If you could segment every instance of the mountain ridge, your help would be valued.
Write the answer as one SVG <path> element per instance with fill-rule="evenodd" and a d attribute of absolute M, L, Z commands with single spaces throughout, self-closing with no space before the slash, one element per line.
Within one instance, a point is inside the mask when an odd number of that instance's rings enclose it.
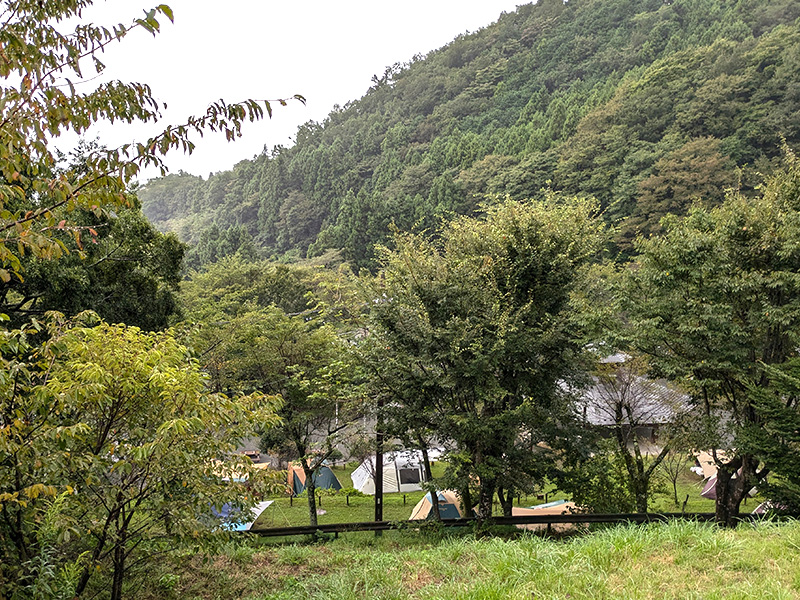
<path fill-rule="evenodd" d="M 177 173 L 148 183 L 139 192 L 145 214 L 161 229 L 173 231 L 193 245 L 188 265 L 197 267 L 238 251 L 246 256 L 303 257 L 337 247 L 354 266 L 371 267 L 373 243 L 384 240 L 392 223 L 401 229 L 431 229 L 450 214 L 470 214 L 495 197 L 537 198 L 543 189 L 598 197 L 610 222 L 622 223 L 617 243 L 624 250 L 634 235 L 654 232 L 662 215 L 684 212 L 695 197 L 719 202 L 728 186 L 752 189 L 778 156 L 782 138 L 792 147 L 800 140 L 800 6 L 788 0 L 679 0 L 669 3 L 652 0 L 544 0 L 501 15 L 495 23 L 405 64 L 389 67 L 364 96 L 332 111 L 322 124 L 309 122 L 299 128 L 294 147 L 277 147 L 207 179 Z"/>

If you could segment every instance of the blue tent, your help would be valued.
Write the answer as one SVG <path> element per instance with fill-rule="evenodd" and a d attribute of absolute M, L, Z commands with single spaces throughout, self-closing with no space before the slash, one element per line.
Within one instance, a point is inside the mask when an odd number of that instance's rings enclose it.
<path fill-rule="evenodd" d="M 212 506 L 211 511 L 214 516 L 222 522 L 222 527 L 231 531 L 245 531 L 249 529 L 264 510 L 271 505 L 274 501 L 264 501 L 259 503 L 249 511 L 248 521 L 243 523 L 233 523 L 233 521 L 240 521 L 242 512 L 240 508 L 233 506 L 229 503 L 225 503 L 220 507 Z"/>

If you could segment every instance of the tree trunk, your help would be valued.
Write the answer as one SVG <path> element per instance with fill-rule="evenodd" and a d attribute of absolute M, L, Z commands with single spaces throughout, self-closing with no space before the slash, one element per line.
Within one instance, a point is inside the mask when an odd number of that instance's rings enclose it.
<path fill-rule="evenodd" d="M 422 455 L 426 481 L 430 483 L 432 482 L 432 472 L 427 447 L 420 437 L 418 440 Z M 432 486 L 430 491 L 431 497 L 432 510 L 436 521 L 440 521 L 441 519 L 437 489 Z"/>
<path fill-rule="evenodd" d="M 108 540 L 109 532 L 112 523 L 116 518 L 121 508 L 117 505 L 108 514 L 101 533 L 97 537 L 97 541 L 90 557 L 83 569 L 77 583 L 74 596 L 78 597 L 82 595 L 86 588 L 90 579 L 95 572 L 95 568 Z M 120 495 L 117 496 L 119 501 Z"/>
<path fill-rule="evenodd" d="M 725 527 L 731 528 L 736 526 L 738 517 L 741 500 L 736 492 L 736 480 L 732 478 L 733 473 L 722 469 L 718 469 L 717 474 L 717 479 L 715 487 L 716 494 L 715 515 L 715 519 L 718 525 Z"/>
<path fill-rule="evenodd" d="M 313 472 L 306 458 L 302 458 L 301 463 L 306 479 L 306 492 L 308 497 L 309 519 L 310 525 L 316 527 L 318 524 L 318 520 L 316 502 L 316 488 L 313 477 Z"/>
<path fill-rule="evenodd" d="M 376 443 L 375 466 L 375 479 L 374 483 L 375 491 L 375 522 L 383 521 L 383 449 L 385 441 L 383 427 L 382 411 L 384 403 L 381 396 L 377 402 L 378 416 L 376 426 Z M 376 530 L 375 536 L 380 538 L 382 531 Z"/>
<path fill-rule="evenodd" d="M 471 494 L 469 489 L 469 485 L 467 484 L 460 490 L 459 495 L 461 500 L 462 506 L 462 515 L 466 518 L 472 517 L 473 515 Z"/>
<path fill-rule="evenodd" d="M 482 480 L 479 494 L 478 517 L 479 520 L 484 520 L 492 518 L 492 503 L 495 491 L 495 481 Z"/>
<path fill-rule="evenodd" d="M 647 513 L 648 509 L 648 491 L 649 483 L 646 479 L 642 478 L 634 482 L 636 509 L 638 513 Z"/>
<path fill-rule="evenodd" d="M 112 583 L 110 600 L 121 600 L 122 596 L 122 585 L 124 577 L 125 547 L 124 530 L 121 534 L 121 538 L 114 549 Z"/>
<path fill-rule="evenodd" d="M 503 510 L 503 517 L 509 517 L 513 516 L 513 489 L 509 489 L 505 494 L 503 487 L 498 487 L 497 491 L 497 495 Z"/>
<path fill-rule="evenodd" d="M 756 472 L 758 461 L 750 456 L 741 456 L 728 464 L 718 468 L 715 490 L 716 494 L 715 519 L 720 526 L 732 528 L 738 524 L 740 505 L 757 479 Z"/>

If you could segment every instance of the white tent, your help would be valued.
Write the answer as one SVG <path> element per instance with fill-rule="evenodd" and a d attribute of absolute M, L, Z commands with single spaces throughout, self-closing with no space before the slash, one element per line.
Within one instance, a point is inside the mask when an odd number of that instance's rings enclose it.
<path fill-rule="evenodd" d="M 422 452 L 414 449 L 414 451 L 401 451 L 385 453 L 383 457 L 383 493 L 407 492 L 418 491 L 422 489 L 420 483 L 425 480 Z M 375 495 L 375 457 L 373 456 L 363 462 L 351 475 L 354 489 L 369 495 Z M 429 453 L 430 461 L 441 456 L 441 451 L 432 449 Z"/>
<path fill-rule="evenodd" d="M 232 508 L 229 503 L 224 504 L 218 509 L 212 507 L 212 513 L 223 522 L 222 527 L 232 531 L 244 531 L 249 530 L 258 518 L 274 501 L 262 501 L 250 509 L 247 516 L 247 521 L 243 523 L 233 524 L 231 522 L 238 514 L 237 509 Z"/>
<path fill-rule="evenodd" d="M 251 529 L 254 523 L 259 517 L 268 507 L 275 502 L 271 500 L 269 501 L 264 501 L 260 502 L 254 507 L 250 511 L 248 522 L 241 525 L 236 529 L 240 530 L 247 530 Z"/>

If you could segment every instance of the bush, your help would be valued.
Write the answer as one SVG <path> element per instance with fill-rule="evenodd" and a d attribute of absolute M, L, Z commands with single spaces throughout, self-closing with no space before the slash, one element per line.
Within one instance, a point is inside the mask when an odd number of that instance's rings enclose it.
<path fill-rule="evenodd" d="M 623 460 L 615 450 L 611 442 L 606 440 L 600 442 L 597 452 L 587 459 L 569 470 L 559 486 L 566 492 L 570 493 L 576 505 L 591 513 L 620 513 L 635 512 L 636 508 L 635 500 L 628 487 Z"/>

